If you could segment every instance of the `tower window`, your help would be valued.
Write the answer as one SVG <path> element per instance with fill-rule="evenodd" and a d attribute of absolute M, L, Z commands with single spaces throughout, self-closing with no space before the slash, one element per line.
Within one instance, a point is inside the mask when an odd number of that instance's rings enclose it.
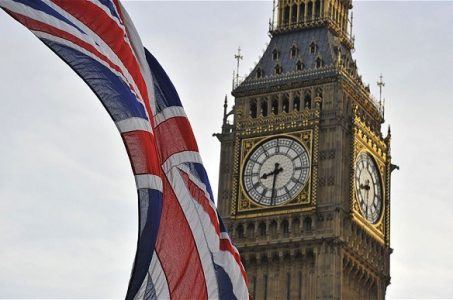
<path fill-rule="evenodd" d="M 298 49 L 297 45 L 293 45 L 291 48 L 291 58 L 295 58 L 299 53 L 299 49 Z"/>
<path fill-rule="evenodd" d="M 278 99 L 274 99 L 272 102 L 272 113 L 275 115 L 279 114 L 278 113 Z"/>
<path fill-rule="evenodd" d="M 311 93 L 310 91 L 306 91 L 304 97 L 304 109 L 311 109 Z"/>
<path fill-rule="evenodd" d="M 316 43 L 314 42 L 312 42 L 309 47 L 310 47 L 310 53 L 313 54 L 317 53 L 318 47 Z"/>
<path fill-rule="evenodd" d="M 283 70 L 281 66 L 282 65 L 277 64 L 275 67 L 275 74 L 279 75 L 280 74 L 284 71 Z"/>
<path fill-rule="evenodd" d="M 290 15 L 290 7 L 288 6 L 287 5 L 284 9 L 284 16 L 283 20 L 284 24 L 288 24 L 289 23 Z"/>
<path fill-rule="evenodd" d="M 324 62 L 323 62 L 322 58 L 318 57 L 316 60 L 316 68 L 320 68 L 324 66 Z"/>
<path fill-rule="evenodd" d="M 296 64 L 296 70 L 299 71 L 303 70 L 304 69 L 304 65 L 299 59 Z"/>
<path fill-rule="evenodd" d="M 273 236 L 274 235 L 277 233 L 277 224 L 275 220 L 273 220 L 270 224 L 270 232 Z"/>
<path fill-rule="evenodd" d="M 280 51 L 278 49 L 274 49 L 272 53 L 273 55 L 273 59 L 274 61 L 279 59 L 280 57 Z"/>
<path fill-rule="evenodd" d="M 303 222 L 303 228 L 304 232 L 311 232 L 312 230 L 312 219 L 310 217 L 306 217 Z"/>
<path fill-rule="evenodd" d="M 293 100 L 293 110 L 298 111 L 300 110 L 300 98 L 299 96 L 295 96 Z"/>
<path fill-rule="evenodd" d="M 262 67 L 258 67 L 257 69 L 256 76 L 258 78 L 262 78 L 264 75 L 264 73 L 262 69 L 260 68 Z"/>
<path fill-rule="evenodd" d="M 291 21 L 292 23 L 296 23 L 297 21 L 297 6 L 295 3 L 292 7 L 292 12 Z"/>
<path fill-rule="evenodd" d="M 316 18 L 320 18 L 321 15 L 320 0 L 317 0 L 315 3 L 315 16 Z"/>
<path fill-rule="evenodd" d="M 267 101 L 262 101 L 261 104 L 261 114 L 264 118 L 265 117 L 269 114 L 268 113 Z"/>
<path fill-rule="evenodd" d="M 267 236 L 266 235 L 266 224 L 263 222 L 261 222 L 258 227 L 260 236 L 263 237 Z"/>
<path fill-rule="evenodd" d="M 282 107 L 282 111 L 286 113 L 290 112 L 289 111 L 289 100 L 287 95 L 286 94 L 283 100 Z"/>
<path fill-rule="evenodd" d="M 292 225 L 292 230 L 293 234 L 298 234 L 300 231 L 300 223 L 299 218 L 295 218 L 294 220 L 293 218 Z"/>
<path fill-rule="evenodd" d="M 303 1 L 300 5 L 299 10 L 299 22 L 303 22 L 305 18 L 305 4 Z"/>
<path fill-rule="evenodd" d="M 287 237 L 289 234 L 289 222 L 287 220 L 283 220 L 281 226 L 282 224 L 282 232 L 284 237 Z"/>
<path fill-rule="evenodd" d="M 308 4 L 308 8 L 307 6 L 308 12 L 307 10 L 308 19 L 311 20 L 312 20 L 313 16 L 313 2 L 309 1 Z"/>
<path fill-rule="evenodd" d="M 250 238 L 254 238 L 255 228 L 254 224 L 252 223 L 250 224 L 248 224 L 247 227 L 247 237 Z"/>
<path fill-rule="evenodd" d="M 240 239 L 244 238 L 244 228 L 242 224 L 239 224 L 236 229 L 237 235 L 238 238 Z"/>
<path fill-rule="evenodd" d="M 256 100 L 251 100 L 250 105 L 250 115 L 252 118 L 256 118 L 257 116 L 257 105 Z"/>

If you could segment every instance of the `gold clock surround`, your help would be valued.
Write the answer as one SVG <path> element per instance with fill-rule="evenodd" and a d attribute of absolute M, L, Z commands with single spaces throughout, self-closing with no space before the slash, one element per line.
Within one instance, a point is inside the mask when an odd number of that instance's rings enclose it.
<path fill-rule="evenodd" d="M 389 210 L 388 208 L 389 194 L 387 190 L 387 183 L 389 160 L 387 143 L 373 132 L 357 115 L 354 121 L 354 130 L 353 153 L 354 163 L 351 164 L 352 168 L 351 185 L 351 209 L 353 218 L 359 225 L 373 236 L 381 243 L 384 244 L 390 242 L 385 240 L 386 224 L 385 220 L 389 218 Z M 355 163 L 361 153 L 367 153 L 374 161 L 379 173 L 382 189 L 382 206 L 381 213 L 378 219 L 374 224 L 368 221 L 362 214 L 357 195 L 356 187 L 354 182 L 355 180 L 356 165 Z"/>
<path fill-rule="evenodd" d="M 307 129 L 289 133 L 255 137 L 245 138 L 241 141 L 240 153 L 239 180 L 236 181 L 238 193 L 237 194 L 237 216 L 245 214 L 248 216 L 252 215 L 267 215 L 285 212 L 290 212 L 298 210 L 310 209 L 315 204 L 315 193 L 313 193 L 313 185 L 316 180 L 316 172 L 314 168 L 314 159 L 313 155 L 314 151 L 314 129 Z M 309 158 L 310 168 L 307 182 L 299 194 L 282 205 L 271 207 L 258 204 L 251 199 L 245 190 L 242 179 L 244 167 L 248 156 L 258 147 L 267 140 L 283 137 L 294 139 L 299 142 L 306 150 Z"/>

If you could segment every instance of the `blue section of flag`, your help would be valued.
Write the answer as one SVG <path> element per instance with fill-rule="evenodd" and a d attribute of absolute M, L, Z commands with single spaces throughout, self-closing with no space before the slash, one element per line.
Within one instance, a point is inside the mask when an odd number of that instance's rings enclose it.
<path fill-rule="evenodd" d="M 214 268 L 216 274 L 219 290 L 219 300 L 235 300 L 237 299 L 233 292 L 233 286 L 230 279 L 228 275 L 222 267 L 218 265 L 213 262 Z"/>
<path fill-rule="evenodd" d="M 170 79 L 164 70 L 154 56 L 145 48 L 146 58 L 148 63 L 151 71 L 154 78 L 154 84 L 156 97 L 157 107 L 159 111 L 171 106 L 182 106 L 180 99 L 176 90 Z"/>
<path fill-rule="evenodd" d="M 139 224 L 140 228 L 139 233 L 136 256 L 133 268 L 128 291 L 127 292 L 126 299 L 133 299 L 139 290 L 144 280 L 147 275 L 155 247 L 161 216 L 163 203 L 162 202 L 163 197 L 161 192 L 149 189 L 138 189 L 139 207 Z M 150 293 L 155 290 L 151 280 L 148 280 L 146 290 Z"/>
<path fill-rule="evenodd" d="M 73 68 L 74 71 L 82 78 L 98 97 L 109 113 L 114 121 L 116 122 L 133 117 L 137 117 L 147 119 L 147 115 L 143 106 L 132 92 L 129 86 L 126 84 L 108 68 L 92 58 L 78 51 L 60 44 L 44 39 L 41 40 L 48 46 L 58 55 Z"/>

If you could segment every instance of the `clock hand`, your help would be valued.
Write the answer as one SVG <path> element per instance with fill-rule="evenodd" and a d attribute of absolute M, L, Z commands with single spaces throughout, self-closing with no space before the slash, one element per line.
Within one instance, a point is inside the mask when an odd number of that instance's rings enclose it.
<path fill-rule="evenodd" d="M 276 165 L 278 165 L 276 168 L 274 166 L 274 170 L 268 173 L 264 173 L 261 177 L 261 179 L 268 179 L 266 178 L 272 175 L 275 175 L 283 171 L 283 168 L 278 168 L 279 165 L 277 162 Z"/>
<path fill-rule="evenodd" d="M 283 168 L 279 168 L 279 163 L 275 163 L 274 171 L 272 172 L 274 176 L 273 178 L 272 189 L 270 205 L 274 205 L 275 189 L 276 179 L 278 174 L 282 171 L 283 171 Z"/>

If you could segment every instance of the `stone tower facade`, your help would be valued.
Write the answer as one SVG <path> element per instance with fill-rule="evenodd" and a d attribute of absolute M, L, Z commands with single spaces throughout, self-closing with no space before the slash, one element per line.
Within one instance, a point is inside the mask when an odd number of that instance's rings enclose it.
<path fill-rule="evenodd" d="M 218 207 L 241 254 L 249 277 L 249 290 L 254 299 L 384 299 L 387 287 L 390 282 L 390 177 L 391 173 L 390 130 L 384 138 L 380 128 L 384 121 L 383 108 L 380 102 L 375 100 L 357 72 L 356 61 L 352 58 L 353 40 L 350 35 L 348 15 L 352 5 L 351 0 L 280 0 L 275 12 L 276 20 L 270 27 L 271 41 L 256 67 L 242 82 L 237 82 L 232 93 L 235 98 L 233 109 L 228 112 L 226 102 L 222 132 L 216 135 L 221 143 L 221 150 Z"/>

